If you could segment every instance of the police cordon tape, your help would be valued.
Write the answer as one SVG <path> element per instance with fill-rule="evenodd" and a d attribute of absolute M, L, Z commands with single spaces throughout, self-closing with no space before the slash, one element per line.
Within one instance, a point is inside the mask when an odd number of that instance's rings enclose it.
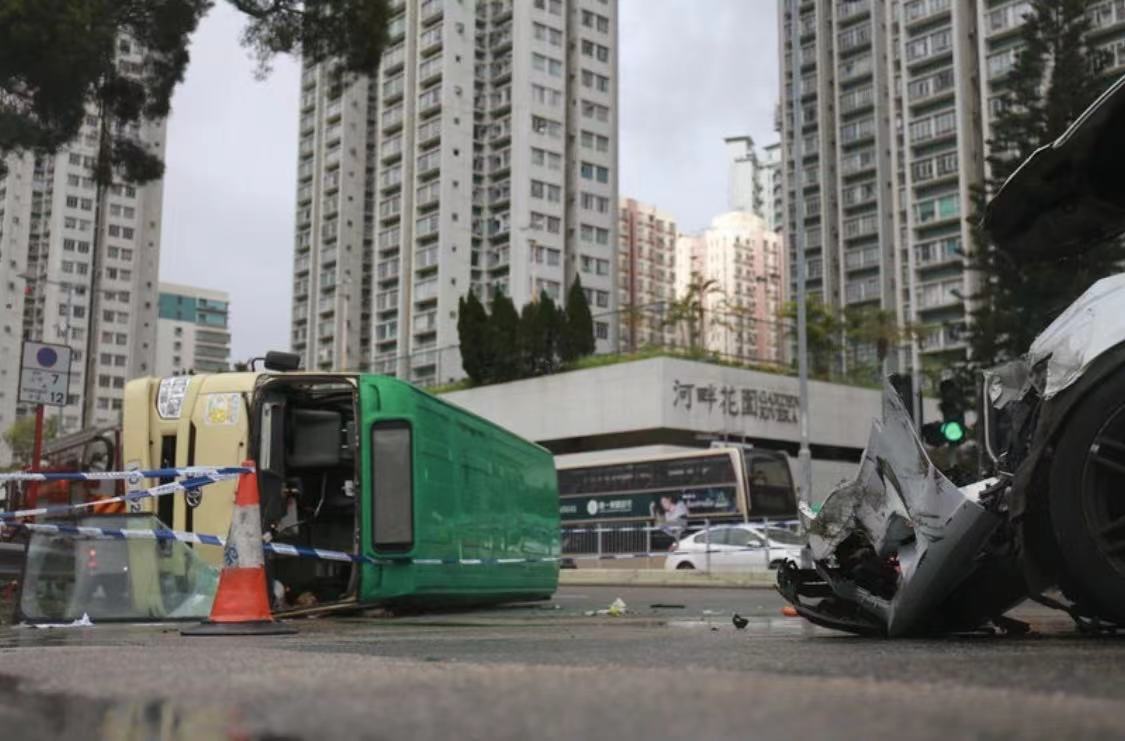
<path fill-rule="evenodd" d="M 120 502 L 128 503 L 149 498 L 154 498 L 178 492 L 195 492 L 210 484 L 222 481 L 235 479 L 243 473 L 247 473 L 253 470 L 239 467 L 226 469 L 206 469 L 210 473 L 192 476 L 181 481 L 170 482 L 146 489 L 132 492 L 119 496 L 100 498 L 86 502 L 64 505 L 51 505 L 8 512 L 0 512 L 0 526 L 13 519 L 49 515 L 61 515 Z M 170 471 L 190 471 L 193 469 L 166 469 Z"/>
<path fill-rule="evenodd" d="M 623 560 L 669 556 L 669 552 L 587 555 L 538 556 L 507 558 L 424 558 L 404 557 L 380 558 L 364 555 L 281 543 L 263 542 L 263 550 L 279 556 L 304 558 L 385 566 L 400 565 L 428 565 L 435 566 L 462 565 L 466 566 L 553 563 L 565 560 Z M 221 547 L 225 547 L 226 539 L 221 536 L 164 529 L 127 529 L 55 524 L 36 524 L 26 523 L 18 526 L 31 532 L 79 538 L 103 540 L 147 540 L 170 541 Z M 741 551 L 761 551 L 761 548 L 728 548 L 709 552 L 728 554 Z M 708 551 L 691 551 L 689 555 L 706 555 Z"/>
<path fill-rule="evenodd" d="M 196 477 L 200 476 L 221 475 L 228 478 L 244 473 L 251 473 L 255 469 L 241 466 L 218 467 L 210 466 L 189 466 L 189 467 L 123 471 L 89 472 L 28 472 L 0 473 L 0 483 L 12 481 L 44 482 L 65 481 L 100 481 L 117 480 L 138 481 L 145 478 L 174 478 L 184 476 Z"/>

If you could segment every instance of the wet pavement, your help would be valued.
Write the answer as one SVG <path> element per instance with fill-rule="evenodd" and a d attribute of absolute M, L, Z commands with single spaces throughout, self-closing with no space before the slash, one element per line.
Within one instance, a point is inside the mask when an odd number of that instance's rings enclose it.
<path fill-rule="evenodd" d="M 780 615 L 781 599 L 767 590 L 574 587 L 562 589 L 551 603 L 479 611 L 384 618 L 327 618 L 298 621 L 298 636 L 184 638 L 175 626 L 99 626 L 75 629 L 0 628 L 0 738 L 457 738 L 761 738 L 906 736 L 912 738 L 1014 736 L 1040 738 L 1125 736 L 1125 640 L 1078 637 L 1066 617 L 1037 607 L 1018 612 L 1035 629 L 1029 637 L 972 636 L 923 641 L 881 641 L 835 634 Z M 620 618 L 585 614 L 606 607 L 619 595 L 631 612 Z M 734 611 L 750 620 L 743 631 L 731 625 Z"/>

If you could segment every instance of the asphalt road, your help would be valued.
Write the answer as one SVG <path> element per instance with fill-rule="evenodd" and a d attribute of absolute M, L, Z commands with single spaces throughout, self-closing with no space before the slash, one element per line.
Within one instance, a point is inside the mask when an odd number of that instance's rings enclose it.
<path fill-rule="evenodd" d="M 560 590 L 552 603 L 493 610 L 390 618 L 338 618 L 300 621 L 301 634 L 292 637 L 184 638 L 174 626 L 99 626 L 81 629 L 0 628 L 0 738 L 291 738 L 484 739 L 778 738 L 1125 737 L 1125 640 L 1081 638 L 1061 616 L 1035 607 L 1017 614 L 1033 624 L 1033 635 L 1022 638 L 978 636 L 925 641 L 886 641 L 855 638 L 814 628 L 797 619 L 780 617 L 781 599 L 767 590 L 573 587 Z M 621 596 L 630 611 L 626 617 L 586 616 Z M 730 620 L 735 611 L 751 619 L 745 630 L 736 630 Z"/>

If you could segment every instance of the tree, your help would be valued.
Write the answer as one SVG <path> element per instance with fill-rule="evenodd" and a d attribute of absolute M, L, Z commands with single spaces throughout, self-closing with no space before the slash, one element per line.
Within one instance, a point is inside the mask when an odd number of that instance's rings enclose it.
<path fill-rule="evenodd" d="M 494 296 L 488 323 L 489 330 L 486 345 L 494 370 L 492 380 L 499 382 L 514 380 L 521 377 L 520 338 L 520 318 L 510 297 L 498 290 Z"/>
<path fill-rule="evenodd" d="M 457 327 L 463 368 L 473 384 L 483 384 L 490 382 L 492 373 L 490 351 L 487 335 L 489 328 L 489 318 L 485 308 L 472 290 L 466 296 L 459 299 L 459 306 Z"/>
<path fill-rule="evenodd" d="M 1092 47 L 1087 40 L 1090 25 L 1087 0 L 1033 0 L 1021 32 L 1023 45 L 1010 74 L 989 142 L 990 179 L 985 190 L 994 193 L 1025 158 L 1060 135 L 1101 93 L 1107 82 L 1102 73 L 1106 63 L 1105 53 Z M 1022 355 L 1036 336 L 1096 279 L 1118 271 L 1125 249 L 1118 239 L 1076 250 L 1072 245 L 1043 255 L 1022 252 L 1017 244 L 991 244 L 978 227 L 986 192 L 976 193 L 977 211 L 969 220 L 974 229 L 974 246 L 967 266 L 979 276 L 979 290 L 974 294 L 969 335 L 972 365 L 987 366 Z"/>
<path fill-rule="evenodd" d="M 26 416 L 16 420 L 3 434 L 4 440 L 11 450 L 15 460 L 25 465 L 32 463 L 32 455 L 34 451 L 35 416 Z M 43 436 L 44 444 L 58 436 L 58 416 L 51 416 L 44 419 Z"/>
<path fill-rule="evenodd" d="M 577 274 L 567 294 L 564 322 L 560 332 L 559 354 L 563 362 L 570 363 L 581 357 L 593 354 L 596 347 L 592 314 L 584 291 L 581 284 L 580 278 Z"/>
<path fill-rule="evenodd" d="M 97 115 L 99 152 L 92 173 L 97 184 L 111 183 L 115 172 L 128 182 L 143 183 L 162 176 L 163 162 L 139 141 L 135 128 L 145 120 L 160 120 L 168 115 L 173 88 L 181 81 L 188 62 L 187 42 L 212 0 L 0 0 L 0 155 L 28 151 L 38 154 L 52 154 L 76 138 L 89 113 Z M 134 67 L 119 56 L 134 45 L 145 51 L 145 64 Z"/>
<path fill-rule="evenodd" d="M 669 304 L 667 313 L 663 322 L 664 326 L 674 327 L 681 331 L 685 344 L 691 352 L 695 353 L 703 349 L 706 310 L 709 296 L 722 295 L 722 290 L 715 279 L 705 279 L 700 275 L 694 273 L 683 296 L 675 299 Z"/>
<path fill-rule="evenodd" d="M 853 352 L 850 366 L 861 372 L 870 371 L 871 380 L 879 381 L 884 373 L 886 359 L 891 349 L 908 341 L 917 334 L 917 330 L 910 324 L 900 325 L 894 312 L 877 307 L 869 306 L 848 306 L 844 312 L 844 331 L 849 347 Z M 875 368 L 862 369 L 855 351 L 860 346 L 875 347 L 877 363 Z"/>
<path fill-rule="evenodd" d="M 815 299 L 811 299 L 806 302 L 806 337 L 812 375 L 827 379 L 831 375 L 839 352 L 844 323 L 833 308 Z M 790 336 L 795 342 L 797 335 L 796 321 L 797 317 L 797 303 L 791 300 L 782 307 L 781 318 L 791 320 Z"/>
<path fill-rule="evenodd" d="M 259 61 L 261 73 L 267 73 L 269 60 L 278 53 L 299 55 L 308 63 L 314 64 L 333 59 L 340 61 L 340 71 L 356 74 L 371 74 L 376 70 L 387 41 L 387 26 L 392 14 L 388 0 L 239 0 L 228 0 L 233 6 L 248 16 L 249 21 L 243 35 L 243 44 L 252 50 Z"/>

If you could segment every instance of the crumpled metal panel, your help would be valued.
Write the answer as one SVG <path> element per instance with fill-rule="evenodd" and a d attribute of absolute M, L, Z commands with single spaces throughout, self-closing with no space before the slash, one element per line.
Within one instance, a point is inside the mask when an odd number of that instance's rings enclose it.
<path fill-rule="evenodd" d="M 936 469 L 927 456 L 897 393 L 885 382 L 882 420 L 875 420 L 856 479 L 832 491 L 817 514 L 801 509 L 812 555 L 818 563 L 832 558 L 840 544 L 857 530 L 866 533 L 879 557 L 888 558 L 897 554 L 900 577 L 892 599 L 883 598 L 846 579 L 834 576 L 830 580 L 833 591 L 840 597 L 855 602 L 883 620 L 889 637 L 922 631 L 930 614 L 975 567 L 975 559 L 986 539 L 1001 520 L 978 504 L 975 494 L 980 486 L 959 489 Z"/>
<path fill-rule="evenodd" d="M 1028 366 L 1033 367 L 1045 359 L 1047 364 L 1046 382 L 1042 397 L 1049 399 L 1068 387 L 1081 377 L 1092 362 L 1104 352 L 1125 340 L 1125 322 L 1120 321 L 1125 314 L 1125 272 L 1097 281 L 1045 329 L 1033 342 L 1027 357 Z"/>

